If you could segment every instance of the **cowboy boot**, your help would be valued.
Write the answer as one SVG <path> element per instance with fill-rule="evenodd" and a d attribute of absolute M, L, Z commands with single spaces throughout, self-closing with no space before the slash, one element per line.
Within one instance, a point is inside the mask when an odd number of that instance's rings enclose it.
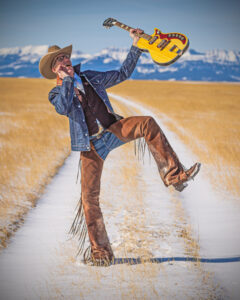
<path fill-rule="evenodd" d="M 192 167 L 188 170 L 185 171 L 176 154 L 169 143 L 163 132 L 159 126 L 153 118 L 148 116 L 137 116 L 122 119 L 112 124 L 108 129 L 111 132 L 124 142 L 129 142 L 138 138 L 144 137 L 145 140 L 157 164 L 159 172 L 163 182 L 167 186 L 173 185 L 175 189 L 179 191 L 183 190 L 186 186 L 186 182 L 194 177 L 198 172 L 201 164 L 197 163 Z"/>
<path fill-rule="evenodd" d="M 88 232 L 91 248 L 91 259 L 93 263 L 99 261 L 111 261 L 113 258 L 113 253 L 108 237 L 105 227 L 102 213 L 100 207 L 99 203 L 100 185 L 101 177 L 103 166 L 103 160 L 98 155 L 96 151 L 92 146 L 91 151 L 81 152 L 81 185 L 82 201 L 85 217 Z"/>
<path fill-rule="evenodd" d="M 200 170 L 201 164 L 199 163 L 195 163 L 190 169 L 185 171 L 185 176 L 182 176 L 182 178 L 179 178 L 178 182 L 172 184 L 177 191 L 182 192 L 184 188 L 185 188 L 189 185 L 187 185 L 187 181 L 192 180 L 193 180 L 196 175 L 197 175 Z"/>

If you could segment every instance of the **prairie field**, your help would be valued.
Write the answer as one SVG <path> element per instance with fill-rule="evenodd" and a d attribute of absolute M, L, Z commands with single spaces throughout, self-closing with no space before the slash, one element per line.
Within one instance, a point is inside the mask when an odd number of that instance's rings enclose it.
<path fill-rule="evenodd" d="M 0 78 L 0 92 L 1 96 L 0 101 L 0 247 L 5 245 L 5 240 L 19 225 L 19 221 L 23 221 L 23 216 L 30 208 L 34 206 L 36 200 L 49 180 L 56 172 L 70 152 L 68 129 L 68 120 L 55 113 L 54 107 L 50 104 L 47 97 L 49 91 L 55 84 L 51 81 L 32 79 Z"/>

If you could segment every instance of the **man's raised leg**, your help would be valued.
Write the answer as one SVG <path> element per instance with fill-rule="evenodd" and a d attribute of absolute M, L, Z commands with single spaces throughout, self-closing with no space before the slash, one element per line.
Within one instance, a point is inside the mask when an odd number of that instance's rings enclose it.
<path fill-rule="evenodd" d="M 163 181 L 166 186 L 173 185 L 177 190 L 181 191 L 185 187 L 183 184 L 187 181 L 195 176 L 199 170 L 201 164 L 197 163 L 188 170 L 184 170 L 184 169 L 178 158 L 161 129 L 154 119 L 154 118 L 147 116 L 138 116 L 134 117 L 130 117 L 122 119 L 111 125 L 108 130 L 117 136 L 121 140 L 124 142 L 129 142 L 138 138 L 144 137 L 145 140 L 157 164 L 160 175 Z"/>

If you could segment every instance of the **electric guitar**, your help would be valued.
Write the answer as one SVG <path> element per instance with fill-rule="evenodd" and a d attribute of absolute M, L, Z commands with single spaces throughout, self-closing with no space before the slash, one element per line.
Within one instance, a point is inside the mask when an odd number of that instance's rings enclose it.
<path fill-rule="evenodd" d="M 141 50 L 145 52 L 149 52 L 154 62 L 162 66 L 166 66 L 173 63 L 182 56 L 184 52 L 188 49 L 189 45 L 189 39 L 183 34 L 174 32 L 172 33 L 163 33 L 156 27 L 153 34 L 149 35 L 145 33 L 139 34 L 140 39 L 138 40 L 137 47 L 141 49 Z M 131 27 L 124 24 L 112 18 L 109 18 L 104 21 L 103 26 L 109 28 L 113 26 L 117 26 L 125 30 L 130 31 Z"/>

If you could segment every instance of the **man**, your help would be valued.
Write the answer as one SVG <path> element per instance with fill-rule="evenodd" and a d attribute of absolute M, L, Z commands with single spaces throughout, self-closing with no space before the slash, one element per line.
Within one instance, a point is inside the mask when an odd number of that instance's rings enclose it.
<path fill-rule="evenodd" d="M 90 258 L 92 262 L 98 263 L 104 261 L 110 262 L 114 257 L 106 231 L 99 203 L 100 182 L 104 161 L 111 150 L 133 140 L 143 137 L 147 144 L 157 164 L 160 175 L 165 186 L 173 186 L 176 190 L 181 191 L 186 187 L 186 182 L 194 177 L 201 167 L 198 162 L 188 170 L 184 169 L 177 156 L 169 144 L 163 132 L 153 118 L 148 116 L 140 116 L 124 118 L 115 113 L 107 96 L 106 89 L 123 81 L 130 77 L 142 52 L 137 48 L 138 34 L 144 32 L 139 29 L 131 29 L 130 35 L 133 40 L 133 44 L 127 56 L 120 69 L 104 72 L 100 72 L 88 70 L 81 73 L 79 65 L 73 67 L 70 58 L 72 50 L 72 45 L 61 49 L 57 46 L 50 47 L 47 54 L 40 60 L 39 67 L 41 74 L 46 78 L 50 79 L 57 78 L 57 86 L 50 91 L 49 99 L 59 114 L 66 115 L 69 119 L 72 151 L 80 151 L 81 169 L 81 193 L 80 206 L 72 227 L 72 233 L 80 232 L 80 241 L 83 245 L 85 239 L 84 224 L 86 226 L 90 242 Z M 86 224 L 83 219 L 84 212 Z"/>

